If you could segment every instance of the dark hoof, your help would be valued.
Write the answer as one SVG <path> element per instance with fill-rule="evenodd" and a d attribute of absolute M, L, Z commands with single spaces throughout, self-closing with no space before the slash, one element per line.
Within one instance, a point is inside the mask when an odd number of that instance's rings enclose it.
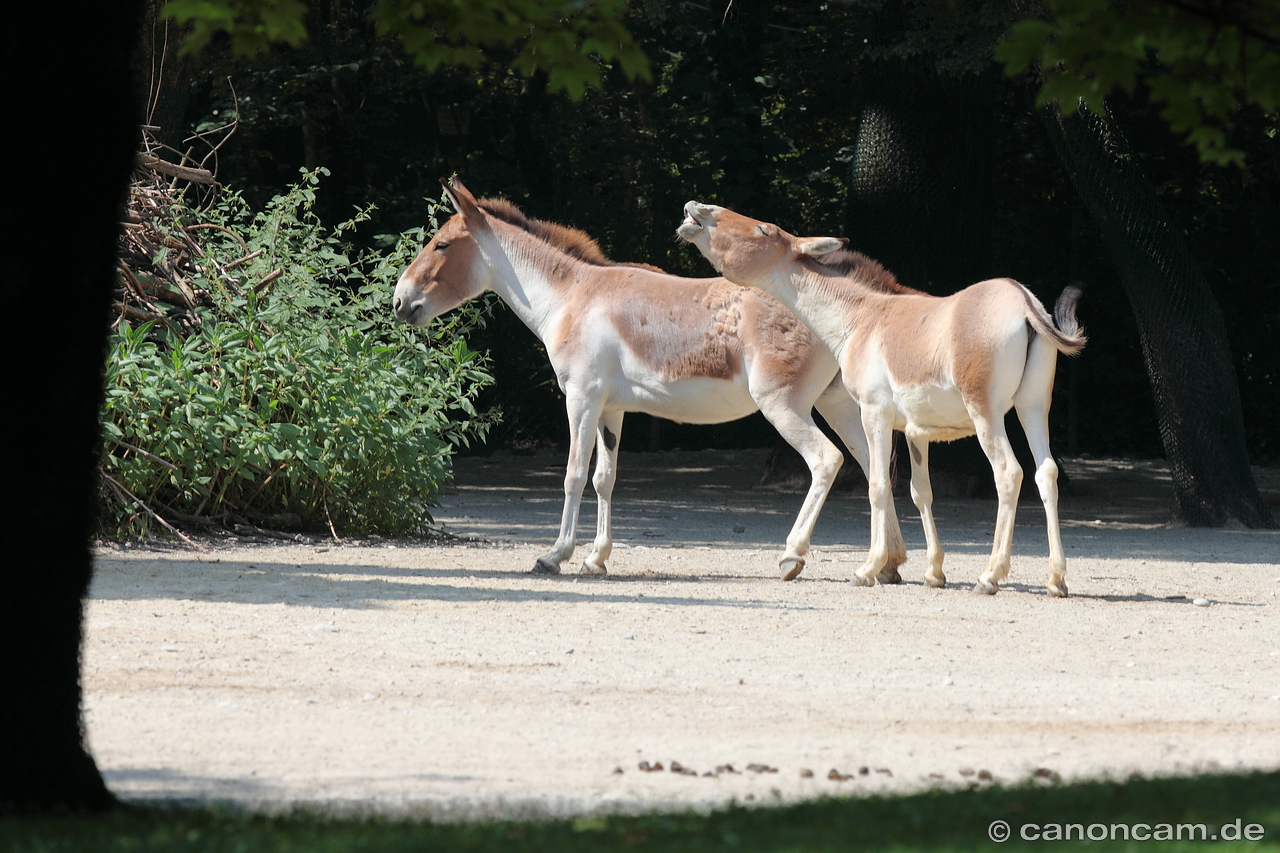
<path fill-rule="evenodd" d="M 541 558 L 536 561 L 532 574 L 539 574 L 558 575 L 560 572 L 560 567 Z"/>
<path fill-rule="evenodd" d="M 877 580 L 880 584 L 889 585 L 898 584 L 902 582 L 902 578 L 897 568 L 883 569 L 877 576 Z"/>

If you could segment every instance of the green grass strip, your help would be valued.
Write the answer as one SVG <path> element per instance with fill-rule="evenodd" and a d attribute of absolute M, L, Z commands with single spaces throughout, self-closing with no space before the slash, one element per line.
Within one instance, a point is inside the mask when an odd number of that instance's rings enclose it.
<path fill-rule="evenodd" d="M 501 821 L 437 824 L 398 818 L 336 818 L 303 811 L 272 817 L 232 810 L 165 808 L 130 809 L 100 817 L 8 818 L 0 821 L 0 850 L 16 853 L 74 853 L 164 851 L 223 853 L 328 853 L 332 851 L 633 851 L 902 851 L 1035 850 L 1085 847 L 1098 850 L 1280 850 L 1280 772 L 1190 777 L 927 792 L 908 796 L 825 799 L 787 806 L 732 807 L 708 814 L 689 813 L 579 818 L 531 822 Z M 1008 841 L 997 842 L 1002 827 L 996 821 L 1008 824 Z"/>

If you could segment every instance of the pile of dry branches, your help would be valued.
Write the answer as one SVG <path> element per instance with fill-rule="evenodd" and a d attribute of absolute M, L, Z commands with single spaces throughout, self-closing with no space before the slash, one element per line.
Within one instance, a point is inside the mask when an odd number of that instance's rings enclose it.
<path fill-rule="evenodd" d="M 201 267 L 215 266 L 219 275 L 256 258 L 262 251 L 250 253 L 239 235 L 217 224 L 190 222 L 192 205 L 213 204 L 221 188 L 208 164 L 215 160 L 218 149 L 235 130 L 234 123 L 188 139 L 206 144 L 210 150 L 200 162 L 193 159 L 191 150 L 182 153 L 157 143 L 151 133 L 159 129 L 143 126 L 143 138 L 126 207 L 118 261 L 119 282 L 113 305 L 116 325 L 123 319 L 133 323 L 154 322 L 184 336 L 200 328 L 201 321 L 196 306 L 209 303 L 209 294 L 192 284 Z M 212 264 L 201 245 L 200 231 L 218 230 L 238 241 L 244 250 L 242 257 L 225 264 Z M 281 274 L 277 270 L 253 286 L 260 291 Z M 172 161 L 159 156 L 163 152 L 173 157 Z M 220 276 L 225 280 L 235 280 L 230 276 Z"/>
<path fill-rule="evenodd" d="M 134 324 L 149 322 L 167 326 L 183 337 L 200 326 L 200 318 L 195 309 L 207 295 L 193 286 L 192 279 L 196 270 L 194 260 L 204 254 L 191 231 L 198 226 L 183 227 L 182 214 L 188 203 L 183 197 L 188 186 L 194 183 L 216 191 L 217 185 L 212 171 L 192 165 L 173 163 L 158 157 L 149 135 L 144 132 L 144 144 L 138 156 L 125 211 L 118 263 L 119 279 L 114 301 L 115 323 L 126 320 Z"/>

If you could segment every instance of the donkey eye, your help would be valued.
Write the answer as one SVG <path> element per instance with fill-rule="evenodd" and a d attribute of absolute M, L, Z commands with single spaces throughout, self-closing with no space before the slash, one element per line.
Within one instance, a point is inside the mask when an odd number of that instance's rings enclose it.
<path fill-rule="evenodd" d="M 762 236 L 767 238 L 771 236 L 769 230 L 766 225 L 760 224 L 756 226 L 757 232 Z"/>

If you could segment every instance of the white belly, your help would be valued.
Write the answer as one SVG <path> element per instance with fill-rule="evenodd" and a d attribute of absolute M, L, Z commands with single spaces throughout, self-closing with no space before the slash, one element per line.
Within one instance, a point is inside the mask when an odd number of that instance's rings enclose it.
<path fill-rule="evenodd" d="M 974 434 L 974 427 L 961 395 L 957 389 L 947 386 L 920 385 L 895 388 L 893 396 L 897 415 L 895 427 L 912 437 L 918 437 L 931 442 L 953 440 Z"/>
<path fill-rule="evenodd" d="M 748 391 L 745 381 L 736 382 L 709 378 L 687 378 L 668 383 L 654 382 L 633 382 L 622 384 L 613 391 L 606 404 L 606 409 L 641 412 L 683 423 L 698 424 L 712 424 L 728 422 L 754 413 L 759 408 Z"/>

